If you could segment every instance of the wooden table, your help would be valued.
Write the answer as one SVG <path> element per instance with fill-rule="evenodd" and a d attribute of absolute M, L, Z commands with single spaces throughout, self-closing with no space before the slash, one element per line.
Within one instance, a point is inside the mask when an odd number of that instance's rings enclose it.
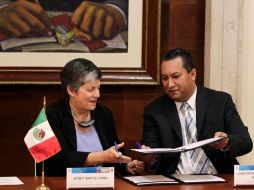
<path fill-rule="evenodd" d="M 233 175 L 221 175 L 219 176 L 223 178 L 227 181 L 224 183 L 214 183 L 192 184 L 182 184 L 164 185 L 160 185 L 140 186 L 136 186 L 119 178 L 116 178 L 115 183 L 115 190 L 235 190 L 254 190 L 254 186 L 242 187 L 233 187 Z M 0 186 L 0 190 L 35 190 L 36 187 L 41 184 L 41 180 L 40 178 L 30 177 L 19 177 L 20 180 L 24 183 L 23 185 L 9 186 Z M 47 177 L 45 180 L 45 184 L 51 188 L 51 190 L 62 190 L 66 189 L 66 178 L 64 177 Z"/>

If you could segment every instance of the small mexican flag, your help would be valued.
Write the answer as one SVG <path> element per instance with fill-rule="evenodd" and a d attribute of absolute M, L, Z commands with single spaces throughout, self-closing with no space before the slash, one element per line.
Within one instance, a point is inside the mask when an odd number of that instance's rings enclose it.
<path fill-rule="evenodd" d="M 26 135 L 24 139 L 29 151 L 37 163 L 38 163 L 45 160 L 50 157 L 59 152 L 61 149 L 60 145 L 55 135 L 50 126 L 46 116 L 45 109 L 46 108 L 43 108 L 35 121 L 33 125 Z"/>

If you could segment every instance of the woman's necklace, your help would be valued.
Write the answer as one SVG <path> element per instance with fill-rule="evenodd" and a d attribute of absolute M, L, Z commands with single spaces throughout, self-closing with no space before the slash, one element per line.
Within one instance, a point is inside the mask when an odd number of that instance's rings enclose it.
<path fill-rule="evenodd" d="M 78 121 L 74 115 L 72 111 L 71 112 L 72 116 L 74 120 L 78 125 L 79 126 L 83 128 L 87 128 L 93 125 L 95 121 L 96 120 L 92 119 L 90 112 L 89 110 L 87 118 L 89 118 L 89 120 L 85 121 L 86 120 L 79 122 Z"/>

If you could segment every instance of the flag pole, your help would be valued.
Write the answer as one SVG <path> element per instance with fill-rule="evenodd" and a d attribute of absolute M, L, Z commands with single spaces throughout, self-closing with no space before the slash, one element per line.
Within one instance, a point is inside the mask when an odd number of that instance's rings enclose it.
<path fill-rule="evenodd" d="M 37 170 L 36 161 L 34 159 L 34 176 L 37 177 Z"/>
<path fill-rule="evenodd" d="M 45 185 L 44 182 L 45 175 L 44 168 L 44 161 L 42 161 L 42 170 L 41 181 L 41 185 L 40 185 L 35 189 L 38 190 L 50 190 L 50 188 Z M 44 95 L 43 102 L 43 108 L 46 112 L 46 98 Z"/>

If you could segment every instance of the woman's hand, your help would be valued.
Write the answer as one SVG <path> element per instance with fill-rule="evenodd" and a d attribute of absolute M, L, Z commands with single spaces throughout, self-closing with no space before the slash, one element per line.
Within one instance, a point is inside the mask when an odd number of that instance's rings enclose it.
<path fill-rule="evenodd" d="M 121 143 L 116 145 L 116 146 L 117 147 L 113 146 L 108 149 L 104 151 L 105 161 L 105 163 L 127 163 L 131 162 L 132 159 L 130 157 L 122 155 L 122 154 L 118 149 L 122 148 L 124 146 L 124 142 Z"/>
<path fill-rule="evenodd" d="M 92 152 L 88 155 L 86 160 L 84 164 L 86 166 L 91 166 L 99 164 L 108 163 L 128 163 L 132 161 L 132 160 L 130 157 L 122 155 L 122 153 L 117 151 L 118 149 L 123 147 L 124 145 L 123 141 L 122 143 L 116 145 L 111 147 L 106 150 L 99 152 Z"/>

